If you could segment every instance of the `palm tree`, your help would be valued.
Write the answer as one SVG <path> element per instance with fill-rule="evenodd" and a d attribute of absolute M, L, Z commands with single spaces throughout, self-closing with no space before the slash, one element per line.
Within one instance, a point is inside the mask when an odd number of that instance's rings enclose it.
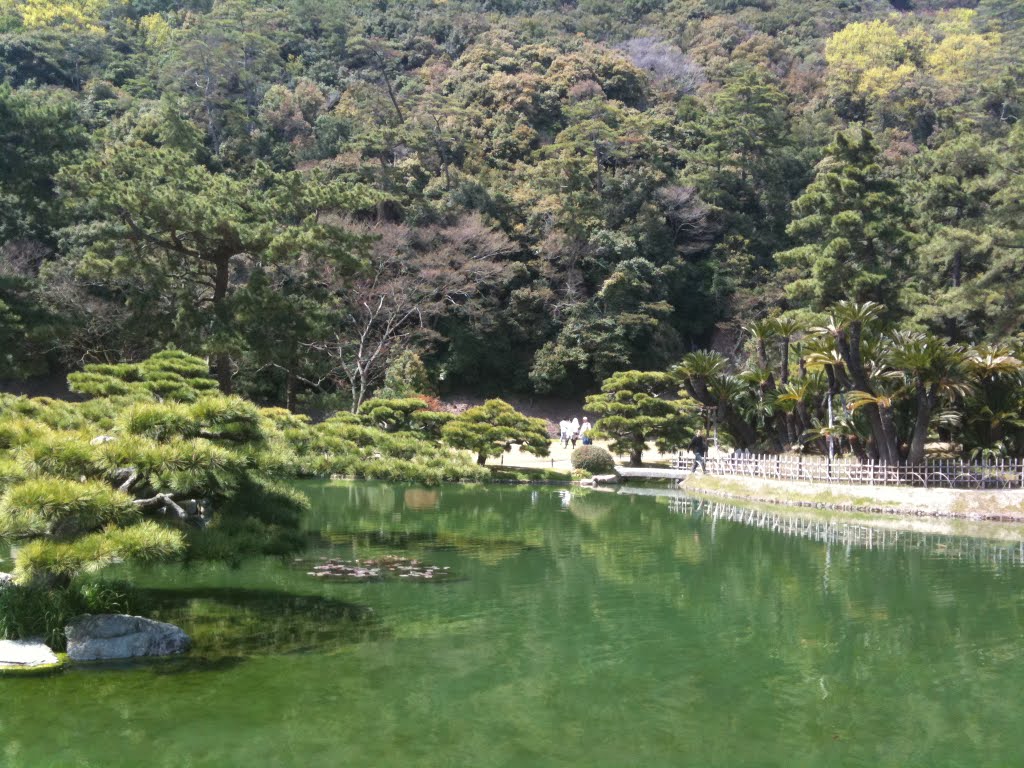
<path fill-rule="evenodd" d="M 1019 353 L 1009 347 L 984 344 L 974 348 L 968 353 L 965 364 L 976 386 L 964 405 L 964 442 L 977 452 L 995 455 L 1020 454 L 1024 449 L 1024 401 L 1021 394 L 1024 383 L 1024 364 Z"/>
<path fill-rule="evenodd" d="M 750 336 L 756 347 L 758 364 L 763 368 L 768 368 L 767 343 L 778 335 L 777 327 L 774 321 L 770 319 L 761 319 L 753 322 L 749 325 L 743 328 Z"/>
<path fill-rule="evenodd" d="M 781 339 L 781 349 L 782 357 L 780 367 L 780 384 L 785 385 L 789 380 L 789 364 L 790 346 L 795 335 L 803 330 L 803 325 L 799 321 L 792 317 L 779 317 L 774 320 L 775 332 Z"/>
<path fill-rule="evenodd" d="M 916 399 L 916 416 L 909 444 L 908 463 L 917 465 L 923 461 L 925 444 L 932 416 L 940 397 L 965 397 L 971 390 L 966 352 L 962 347 L 932 335 L 921 334 L 895 333 L 889 338 L 890 348 L 888 361 L 892 368 L 903 372 Z"/>
<path fill-rule="evenodd" d="M 863 408 L 870 426 L 879 460 L 889 463 L 898 463 L 900 458 L 892 408 L 892 399 L 881 388 L 887 373 L 880 359 L 880 347 L 878 343 L 877 322 L 883 310 L 880 304 L 868 301 L 861 303 L 844 301 L 837 304 L 826 325 L 812 329 L 814 335 L 830 339 L 842 363 L 841 371 L 848 380 L 848 387 L 861 395 L 856 400 L 858 408 Z M 840 369 L 833 368 L 837 375 Z"/>
<path fill-rule="evenodd" d="M 755 428 L 743 418 L 740 408 L 741 402 L 746 393 L 746 388 L 739 379 L 728 374 L 729 361 L 717 351 L 701 350 L 687 354 L 670 372 L 678 380 L 687 394 L 703 406 L 714 409 L 740 447 L 747 447 L 756 443 L 757 436 Z"/>

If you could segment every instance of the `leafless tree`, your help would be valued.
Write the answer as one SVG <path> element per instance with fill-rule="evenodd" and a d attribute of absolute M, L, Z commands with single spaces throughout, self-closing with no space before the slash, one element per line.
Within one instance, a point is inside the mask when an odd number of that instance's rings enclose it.
<path fill-rule="evenodd" d="M 672 228 L 676 244 L 685 253 L 694 253 L 705 249 L 711 244 L 716 233 L 713 208 L 700 198 L 699 193 L 694 187 L 673 185 L 660 188 L 656 195 L 668 222 Z"/>
<path fill-rule="evenodd" d="M 509 266 L 503 258 L 515 250 L 514 244 L 502 233 L 492 229 L 476 214 L 459 219 L 454 225 L 411 228 L 403 224 L 381 223 L 371 226 L 352 223 L 346 225 L 359 234 L 376 235 L 367 269 L 354 279 L 328 277 L 338 304 L 338 323 L 331 337 L 314 341 L 310 344 L 325 353 L 331 364 L 330 376 L 340 385 L 348 386 L 354 411 L 382 379 L 391 353 L 416 337 L 427 339 L 436 333 L 431 324 L 443 314 L 450 314 L 454 308 L 470 313 L 483 311 L 479 300 L 506 282 Z"/>
<path fill-rule="evenodd" d="M 658 84 L 675 88 L 682 94 L 693 94 L 706 80 L 702 67 L 675 45 L 652 37 L 642 37 L 629 40 L 618 46 L 636 66 L 649 72 L 653 81 Z"/>

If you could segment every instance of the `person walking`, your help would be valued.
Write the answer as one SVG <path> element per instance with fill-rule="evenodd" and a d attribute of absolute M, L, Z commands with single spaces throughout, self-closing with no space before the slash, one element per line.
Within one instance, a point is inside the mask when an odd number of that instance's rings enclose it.
<path fill-rule="evenodd" d="M 579 429 L 579 435 L 582 440 L 582 444 L 586 446 L 592 444 L 592 439 L 589 434 L 592 427 L 587 417 L 584 417 Z"/>
<path fill-rule="evenodd" d="M 694 474 L 699 464 L 702 474 L 706 474 L 706 456 L 708 448 L 707 441 L 701 433 L 697 432 L 694 436 L 689 445 L 689 449 L 693 452 L 694 456 L 693 464 L 691 468 L 691 474 Z"/>
<path fill-rule="evenodd" d="M 570 435 L 570 421 L 563 419 L 559 422 L 560 434 L 560 439 L 562 448 L 567 447 Z"/>
<path fill-rule="evenodd" d="M 578 418 L 574 417 L 569 428 L 570 438 L 570 442 L 573 450 L 575 450 L 577 441 L 580 435 L 580 424 Z"/>

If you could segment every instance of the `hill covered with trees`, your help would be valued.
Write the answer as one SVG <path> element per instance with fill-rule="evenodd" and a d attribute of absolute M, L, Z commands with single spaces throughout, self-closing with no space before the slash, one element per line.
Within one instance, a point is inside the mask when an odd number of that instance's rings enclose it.
<path fill-rule="evenodd" d="M 349 407 L 371 396 L 402 349 L 417 350 L 440 385 L 487 392 L 593 392 L 615 371 L 668 369 L 698 348 L 714 347 L 731 360 L 790 375 L 790 339 L 801 329 L 826 325 L 839 302 L 874 302 L 888 327 L 964 345 L 1013 344 L 1024 312 L 1024 125 L 1024 6 L 1012 0 L 576 0 L 279 0 L 0 0 L 0 378 L 19 378 L 97 363 L 141 360 L 170 344 L 208 358 L 221 387 L 266 403 L 295 406 L 319 397 Z M 766 348 L 756 328 L 786 341 Z"/>

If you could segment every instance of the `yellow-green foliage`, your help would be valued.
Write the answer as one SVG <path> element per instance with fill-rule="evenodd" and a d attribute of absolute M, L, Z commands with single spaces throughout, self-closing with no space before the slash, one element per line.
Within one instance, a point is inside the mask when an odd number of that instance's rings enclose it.
<path fill-rule="evenodd" d="M 359 415 L 365 424 L 376 427 L 388 432 L 413 432 L 434 440 L 439 439 L 443 426 L 454 418 L 452 414 L 436 411 L 431 411 L 424 400 L 415 397 L 393 398 L 374 398 L 366 401 L 360 406 Z"/>
<path fill-rule="evenodd" d="M 53 475 L 63 477 L 93 477 L 99 474 L 96 449 L 90 442 L 88 435 L 78 433 L 47 430 L 38 434 L 33 440 L 24 444 L 16 450 L 16 455 L 27 473 L 34 475 Z"/>
<path fill-rule="evenodd" d="M 176 403 L 140 403 L 125 410 L 118 419 L 118 426 L 125 434 L 144 436 L 159 441 L 175 437 L 196 437 L 199 432 L 199 427 L 188 406 Z"/>
<path fill-rule="evenodd" d="M 68 379 L 71 390 L 96 397 L 110 397 L 123 396 L 139 398 L 154 398 L 163 401 L 193 402 L 216 391 L 218 385 L 209 375 L 207 364 L 204 360 L 176 349 L 169 349 L 158 353 L 139 363 L 105 364 L 88 364 L 83 371 L 70 374 Z"/>
<path fill-rule="evenodd" d="M 182 532 L 165 527 L 153 521 L 143 521 L 127 528 L 113 528 L 83 536 L 72 541 L 53 541 L 38 539 L 27 542 L 19 548 L 14 575 L 19 583 L 30 584 L 40 579 L 58 578 L 68 580 L 81 573 L 97 571 L 118 560 L 154 561 L 173 558 L 184 553 L 185 541 Z"/>
<path fill-rule="evenodd" d="M 237 560 L 250 554 L 285 554 L 303 546 L 298 523 L 306 498 L 274 480 L 298 476 L 340 474 L 355 477 L 434 483 L 484 478 L 468 458 L 424 437 L 426 430 L 389 432 L 363 424 L 355 415 L 343 414 L 317 425 L 281 409 L 260 409 L 245 399 L 208 394 L 206 380 L 204 361 L 173 351 L 153 360 L 131 365 L 96 365 L 75 379 L 80 389 L 111 393 L 82 403 L 0 396 L 0 474 L 0 537 L 19 540 L 14 569 L 20 582 L 43 586 L 66 585 L 76 574 L 96 570 L 115 560 L 175 557 L 214 557 Z M 184 396 L 167 398 L 167 382 L 188 384 Z M 421 401 L 414 401 L 413 417 L 424 407 Z"/>
<path fill-rule="evenodd" d="M 45 477 L 23 481 L 8 488 L 0 501 L 0 536 L 5 538 L 35 536 L 50 536 L 60 539 L 66 539 L 110 525 L 123 525 L 141 518 L 141 514 L 128 495 L 112 488 L 106 483 L 92 481 L 82 482 L 56 477 Z"/>
<path fill-rule="evenodd" d="M 902 24 L 899 17 L 850 24 L 829 39 L 825 50 L 830 90 L 835 97 L 865 99 L 877 112 L 886 110 L 886 101 L 900 90 L 914 84 L 937 83 L 947 89 L 944 100 L 951 101 L 968 94 L 962 93 L 965 83 L 976 82 L 979 73 L 998 65 L 1002 41 L 998 32 L 978 30 L 975 10 L 953 9 L 938 13 L 931 24 Z"/>
<path fill-rule="evenodd" d="M 103 13 L 114 5 L 126 5 L 126 0 L 0 0 L 0 11 L 17 13 L 21 18 L 22 23 L 26 28 L 51 27 L 77 29 L 101 35 L 104 31 L 101 21 Z"/>
<path fill-rule="evenodd" d="M 347 477 L 435 484 L 447 481 L 485 480 L 487 475 L 463 454 L 455 452 L 431 439 L 422 431 L 389 432 L 359 423 L 359 419 L 349 414 L 340 414 L 312 428 L 302 437 L 303 445 L 299 454 L 303 474 L 318 475 L 338 474 Z M 424 412 L 414 408 L 414 416 Z"/>
<path fill-rule="evenodd" d="M 191 406 L 190 412 L 193 418 L 201 427 L 201 434 L 210 438 L 238 443 L 259 443 L 265 438 L 261 426 L 261 415 L 259 409 L 253 404 L 238 397 L 211 397 L 202 399 Z"/>

